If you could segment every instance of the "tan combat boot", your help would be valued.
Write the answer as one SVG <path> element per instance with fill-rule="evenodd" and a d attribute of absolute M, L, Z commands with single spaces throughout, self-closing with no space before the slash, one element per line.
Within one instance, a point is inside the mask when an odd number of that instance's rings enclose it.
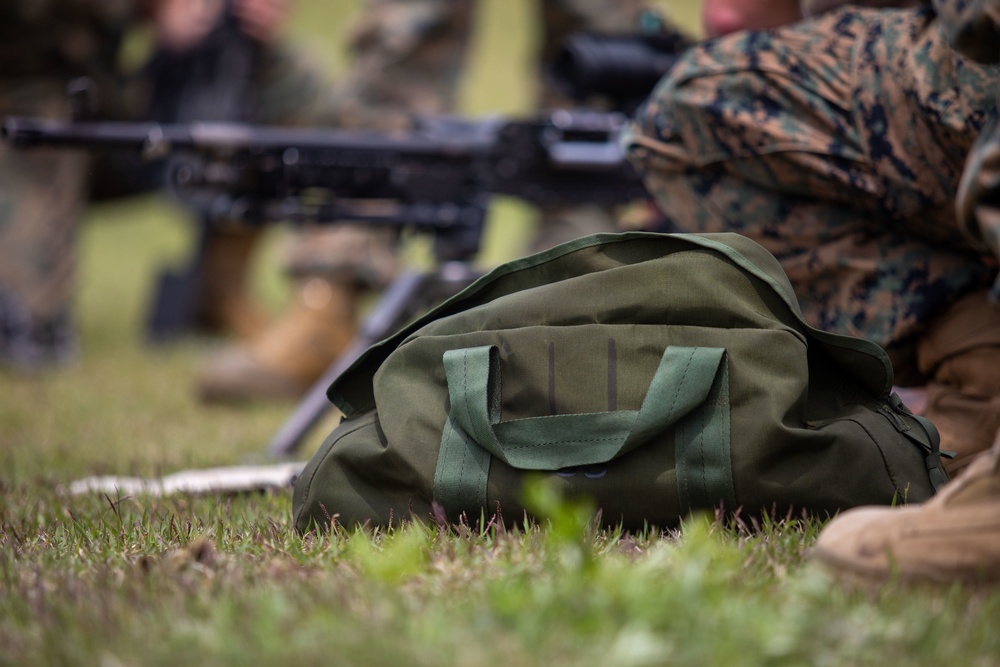
<path fill-rule="evenodd" d="M 992 303 L 985 289 L 966 295 L 933 321 L 918 341 L 917 358 L 920 371 L 930 377 L 923 414 L 935 424 L 941 434 L 941 451 L 955 451 L 955 458 L 944 462 L 949 476 L 954 477 L 978 455 L 990 447 L 1000 426 L 1000 307 Z"/>
<path fill-rule="evenodd" d="M 203 401 L 233 403 L 260 400 L 294 400 L 300 398 L 347 347 L 355 335 L 358 288 L 352 283 L 331 281 L 321 277 L 304 278 L 296 285 L 294 305 L 288 314 L 249 342 L 224 349 L 205 363 L 198 382 L 200 396 Z"/>
<path fill-rule="evenodd" d="M 897 577 L 906 582 L 960 583 L 973 584 L 1000 583 L 1000 440 L 987 452 L 982 454 L 933 498 L 924 504 L 898 508 L 884 507 L 865 507 L 852 509 L 835 518 L 821 533 L 812 553 L 816 560 L 840 579 L 848 583 L 876 586 Z"/>
<path fill-rule="evenodd" d="M 248 280 L 252 263 L 253 254 L 261 239 L 262 228 L 222 228 L 210 231 L 206 242 L 202 263 L 202 288 L 196 314 L 196 325 L 202 333 L 225 335 L 230 334 L 243 339 L 249 339 L 262 331 L 268 322 L 264 312 L 251 298 L 248 288 Z"/>

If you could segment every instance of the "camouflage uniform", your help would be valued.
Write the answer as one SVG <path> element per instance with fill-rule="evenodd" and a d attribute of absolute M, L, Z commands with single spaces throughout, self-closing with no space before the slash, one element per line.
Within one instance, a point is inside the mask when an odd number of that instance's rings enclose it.
<path fill-rule="evenodd" d="M 368 0 L 350 39 L 353 60 L 352 68 L 336 95 L 337 123 L 342 127 L 393 129 L 409 128 L 413 116 L 455 112 L 457 88 L 468 50 L 476 3 L 472 0 Z M 571 107 L 571 102 L 543 84 L 542 73 L 566 35 L 583 30 L 624 34 L 638 30 L 640 15 L 652 6 L 642 0 L 539 0 L 535 3 L 542 29 L 538 53 L 537 101 L 541 108 Z M 391 278 L 395 269 L 394 253 L 384 232 L 375 240 L 374 233 L 356 229 L 346 232 L 318 229 L 306 230 L 290 249 L 289 267 L 295 275 L 326 270 L 348 276 L 352 271 L 367 284 L 376 286 Z M 615 230 L 616 224 L 610 212 L 594 207 L 554 207 L 541 212 L 543 221 L 532 247 L 539 249 L 590 233 Z M 368 265 L 356 260 L 364 257 Z"/>
<path fill-rule="evenodd" d="M 779 259 L 796 290 L 804 314 L 813 326 L 872 339 L 889 351 L 900 384 L 921 383 L 938 378 L 938 363 L 952 354 L 918 353 L 920 337 L 939 325 L 938 317 L 965 295 L 978 295 L 997 274 L 997 258 L 963 232 L 956 220 L 955 193 L 970 147 L 995 110 L 998 70 L 961 57 L 950 48 L 949 39 L 960 33 L 957 11 L 971 3 L 939 1 L 936 9 L 888 10 L 840 9 L 779 30 L 736 34 L 707 42 L 688 53 L 656 89 L 623 137 L 623 145 L 671 222 L 683 231 L 738 231 L 761 243 Z M 1000 320 L 986 308 L 964 309 L 985 316 L 981 326 L 1000 342 Z M 987 409 L 986 429 L 995 431 L 1000 405 Z"/>
<path fill-rule="evenodd" d="M 976 459 L 934 499 L 920 506 L 888 508 L 861 507 L 842 514 L 822 531 L 812 552 L 820 564 L 845 582 L 874 589 L 889 581 L 952 585 L 961 582 L 964 587 L 985 589 L 1000 578 L 1000 435 L 990 450 Z M 1000 131 L 995 122 L 983 132 L 970 153 L 957 195 L 958 222 L 969 234 L 974 245 L 1000 255 Z M 998 360 L 1000 317 L 996 304 L 1000 295 L 1000 282 L 993 285 L 993 304 L 969 303 L 970 294 L 941 317 L 958 320 L 953 335 L 975 354 L 954 354 L 945 365 L 955 366 L 957 362 L 985 369 L 977 374 L 963 368 L 962 379 L 976 378 L 983 383 L 965 394 L 993 395 L 993 414 L 1000 412 Z M 985 63 L 1000 62 L 1000 1 L 982 0 L 941 6 L 943 22 L 956 48 L 966 57 Z M 974 420 L 985 412 L 954 410 L 959 415 Z M 936 331 L 925 337 L 935 344 Z"/>
<path fill-rule="evenodd" d="M 48 353 L 63 358 L 73 355 L 72 332 L 69 320 L 69 307 L 73 293 L 75 227 L 86 201 L 86 156 L 69 151 L 45 150 L 22 153 L 0 145 L 0 362 L 6 356 L 30 366 L 50 360 L 37 358 Z M 129 2 L 58 2 L 54 0 L 26 0 L 19 2 L 4 2 L 0 8 L 0 115 L 15 114 L 66 118 L 70 112 L 65 85 L 71 78 L 86 75 L 105 83 L 112 71 L 113 57 L 106 45 L 115 42 L 130 13 Z"/>
<path fill-rule="evenodd" d="M 0 145 L 0 362 L 27 371 L 70 360 L 76 351 L 70 312 L 75 288 L 75 232 L 87 202 L 89 158 L 81 152 L 58 149 L 16 150 Z M 10 0 L 0 3 L 0 116 L 24 114 L 67 119 L 71 112 L 66 86 L 72 79 L 85 76 L 95 82 L 102 117 L 132 118 L 142 106 L 146 88 L 141 81 L 127 82 L 116 70 L 119 43 L 126 30 L 136 21 L 134 0 Z M 281 47 L 262 48 L 253 80 L 255 105 L 253 121 L 282 124 L 315 122 L 329 111 L 329 90 L 306 62 Z"/>

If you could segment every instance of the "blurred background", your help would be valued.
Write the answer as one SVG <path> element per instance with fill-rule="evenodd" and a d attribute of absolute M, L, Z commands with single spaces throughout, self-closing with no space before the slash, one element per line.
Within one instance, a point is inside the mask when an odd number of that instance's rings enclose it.
<path fill-rule="evenodd" d="M 76 315 L 82 342 L 81 359 L 67 371 L 24 377 L 0 373 L 0 464 L 8 481 L 27 478 L 103 473 L 148 475 L 185 466 L 225 465 L 261 458 L 267 441 L 291 410 L 291 406 L 263 405 L 250 408 L 206 408 L 197 402 L 192 381 L 210 341 L 194 339 L 152 348 L 143 342 L 144 323 L 156 275 L 165 267 L 184 263 L 197 235 L 191 217 L 165 195 L 150 195 L 92 205 L 80 232 L 80 259 Z M 531 54 L 534 0 L 479 0 L 471 64 L 463 78 L 459 112 L 468 115 L 527 113 L 530 108 Z M 361 5 L 360 0 L 298 0 L 288 36 L 335 80 L 347 67 L 342 38 Z M 531 216 L 519 203 L 499 200 L 493 207 L 480 263 L 486 268 L 520 254 L 531 231 Z M 279 248 L 288 230 L 277 225 L 268 230 L 265 245 L 254 261 L 253 290 L 266 306 L 276 311 L 287 302 L 287 283 L 279 268 Z M 667 16 L 696 35 L 700 2 L 692 0 L 659 1 Z M 308 457 L 335 422 L 332 416 L 300 455 Z M 142 57 L 143 35 L 135 35 L 125 57 Z M 420 244 L 407 255 L 420 262 Z"/>

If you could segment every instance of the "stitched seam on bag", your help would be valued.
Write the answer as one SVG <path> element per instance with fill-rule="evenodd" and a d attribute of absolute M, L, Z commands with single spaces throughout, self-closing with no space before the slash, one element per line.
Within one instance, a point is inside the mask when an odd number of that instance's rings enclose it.
<path fill-rule="evenodd" d="M 726 382 L 721 388 L 725 393 L 725 400 L 721 394 L 717 398 L 717 405 L 725 414 L 725 425 L 726 429 L 724 435 L 726 446 L 725 474 L 727 486 L 727 491 L 731 491 L 734 504 L 733 510 L 738 506 L 738 502 L 732 466 L 732 415 L 728 365 L 728 354 L 721 360 L 724 365 L 722 379 Z"/>
<path fill-rule="evenodd" d="M 577 413 L 550 415 L 543 415 L 510 419 L 502 422 L 504 424 L 529 421 L 530 420 L 540 420 L 565 419 L 568 417 L 582 417 L 596 415 L 604 415 L 608 414 L 625 412 L 627 411 L 601 411 L 597 412 Z M 629 411 L 633 413 L 638 411 Z"/>
<path fill-rule="evenodd" d="M 868 436 L 879 453 L 882 460 L 885 471 L 889 480 L 896 492 L 902 495 L 907 489 L 901 488 L 893 472 L 890 468 L 886 455 L 879 441 L 866 425 L 856 418 L 847 418 L 843 421 L 848 421 L 853 422 L 863 429 Z M 904 503 L 906 498 L 902 497 L 899 500 Z"/>
<path fill-rule="evenodd" d="M 464 450 L 463 449 L 462 454 L 462 460 L 459 477 L 458 483 L 461 487 L 464 485 L 466 465 L 468 458 Z"/>
<path fill-rule="evenodd" d="M 477 484 L 477 500 L 479 507 L 485 509 L 487 505 L 488 488 L 488 473 L 482 485 Z M 467 457 L 468 455 L 468 446 L 467 448 Z"/>
<path fill-rule="evenodd" d="M 467 424 L 474 424 L 472 417 L 468 397 L 468 354 L 463 354 L 462 357 L 463 362 L 462 383 L 462 408 L 465 412 L 467 416 Z"/>
<path fill-rule="evenodd" d="M 467 391 L 468 381 L 468 374 L 467 370 L 468 364 L 468 354 L 463 354 L 463 370 L 462 385 L 463 407 L 469 419 L 468 423 L 472 424 Z M 462 454 L 462 463 L 460 473 L 459 484 L 464 485 L 466 465 L 468 460 L 467 452 L 463 449 Z M 466 442 L 466 449 L 469 443 Z M 477 497 L 478 500 L 478 492 Z"/>
<path fill-rule="evenodd" d="M 697 411 L 699 420 L 699 434 L 697 438 L 697 446 L 700 463 L 700 474 L 703 497 L 703 500 L 707 500 L 709 496 L 706 469 L 705 446 L 705 417 L 706 409 L 703 408 Z"/>
<path fill-rule="evenodd" d="M 583 439 L 573 439 L 549 441 L 506 447 L 505 449 L 509 451 L 513 450 L 533 448 L 543 446 L 555 444 L 578 443 L 608 442 L 618 440 L 618 437 L 607 437 L 605 438 Z"/>
<path fill-rule="evenodd" d="M 468 423 L 472 423 L 471 411 L 468 401 L 468 394 L 467 390 L 468 382 L 468 354 L 463 354 L 463 400 L 464 408 L 469 419 Z M 469 450 L 475 440 L 471 435 L 463 432 L 466 447 L 463 451 L 462 471 L 461 478 L 465 480 L 465 471 L 467 466 L 472 460 Z M 485 484 L 481 487 L 477 484 L 476 493 L 476 502 L 483 509 L 486 504 L 486 491 Z M 487 352 L 487 373 L 486 392 L 487 413 L 486 417 L 488 423 L 490 418 L 488 413 L 489 407 L 489 352 Z"/>
<path fill-rule="evenodd" d="M 443 432 L 443 441 L 451 441 L 452 437 L 458 437 L 460 432 L 454 427 L 452 419 L 447 418 Z M 465 466 L 467 458 L 463 451 L 462 458 L 462 466 L 459 474 L 458 485 L 461 486 L 461 481 L 464 476 Z M 437 483 L 436 483 L 431 494 L 436 496 Z M 439 450 L 439 457 L 444 455 L 443 451 Z M 449 493 L 454 493 L 454 489 L 450 489 Z M 467 444 L 463 438 L 463 444 Z M 446 510 L 453 509 L 445 507 Z M 439 496 L 434 499 L 438 500 Z M 437 481 L 435 474 L 435 482 Z"/>
<path fill-rule="evenodd" d="M 675 463 L 675 471 L 683 469 L 683 475 L 679 475 L 678 484 L 678 492 L 681 512 L 690 512 L 691 508 L 690 497 L 690 482 L 688 472 L 689 467 L 683 459 L 677 455 L 677 442 L 689 442 L 686 436 L 687 426 L 686 420 L 680 423 L 675 430 L 674 437 Z"/>
<path fill-rule="evenodd" d="M 456 433 L 456 429 L 454 428 L 452 419 L 447 418 L 445 424 L 443 435 L 443 442 L 450 442 L 452 437 Z M 444 455 L 443 450 L 439 450 L 439 458 Z M 441 463 L 439 460 L 439 465 Z"/>
<path fill-rule="evenodd" d="M 667 412 L 672 413 L 675 405 L 680 393 L 680 389 L 684 384 L 685 379 L 693 359 L 693 354 L 689 353 L 686 365 L 679 381 L 675 387 L 675 392 L 669 408 Z"/>

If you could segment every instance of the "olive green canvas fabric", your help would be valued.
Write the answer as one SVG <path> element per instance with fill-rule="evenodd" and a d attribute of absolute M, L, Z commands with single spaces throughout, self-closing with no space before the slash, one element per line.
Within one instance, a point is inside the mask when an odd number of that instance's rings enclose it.
<path fill-rule="evenodd" d="M 415 518 L 473 522 L 499 514 L 509 524 L 523 520 L 522 487 L 529 476 L 547 476 L 570 496 L 589 496 L 600 510 L 603 523 L 631 529 L 675 525 L 691 511 L 832 513 L 858 505 L 924 501 L 945 481 L 935 430 L 927 421 L 912 415 L 892 393 L 892 370 L 884 350 L 868 341 L 816 330 L 804 323 L 793 292 L 777 261 L 758 244 L 736 234 L 660 234 L 634 232 L 588 236 L 498 267 L 391 338 L 372 347 L 329 388 L 329 397 L 346 415 L 296 480 L 293 510 L 298 531 L 331 524 L 384 526 Z"/>

